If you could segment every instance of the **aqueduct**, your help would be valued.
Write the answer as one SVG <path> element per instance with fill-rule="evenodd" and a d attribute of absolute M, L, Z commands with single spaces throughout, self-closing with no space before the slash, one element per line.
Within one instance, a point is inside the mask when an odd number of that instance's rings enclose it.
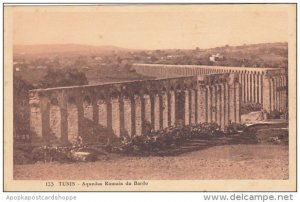
<path fill-rule="evenodd" d="M 166 128 L 170 126 L 179 126 L 206 122 L 210 123 L 215 122 L 223 128 L 231 122 L 240 123 L 240 102 L 247 102 L 261 103 L 266 111 L 278 110 L 283 112 L 287 110 L 287 78 L 283 69 L 267 68 L 255 68 L 233 67 L 178 65 L 144 64 L 133 64 L 134 69 L 141 74 L 155 77 L 158 79 L 110 83 L 105 84 L 63 87 L 31 90 L 29 94 L 30 114 L 30 129 L 38 137 L 42 139 L 54 138 L 62 142 L 68 142 L 76 140 L 78 136 L 85 137 L 91 141 L 110 140 L 115 137 L 125 136 L 130 137 L 141 135 L 150 129 L 157 130 Z"/>
<path fill-rule="evenodd" d="M 39 137 L 43 139 L 54 137 L 63 142 L 67 142 L 75 140 L 78 135 L 88 137 L 94 141 L 100 139 L 109 139 L 113 137 L 142 135 L 149 126 L 152 129 L 157 130 L 176 125 L 184 125 L 207 122 L 216 122 L 223 128 L 230 122 L 240 122 L 240 107 L 241 87 L 237 74 L 224 73 L 220 74 L 215 74 L 196 76 L 184 76 L 169 78 L 103 84 L 30 90 L 29 94 L 30 100 L 30 126 L 32 131 Z"/>
<path fill-rule="evenodd" d="M 242 67 L 212 66 L 190 65 L 176 65 L 154 64 L 134 64 L 133 66 L 136 71 L 141 74 L 144 75 L 152 76 L 161 78 L 166 77 L 176 76 L 183 75 L 181 76 L 196 75 L 202 75 L 220 73 L 234 73 L 238 75 L 239 82 L 241 85 L 241 102 L 249 102 L 258 103 L 262 104 L 264 109 L 268 112 L 275 110 L 283 112 L 287 111 L 287 73 L 285 69 L 279 68 L 264 68 Z"/>

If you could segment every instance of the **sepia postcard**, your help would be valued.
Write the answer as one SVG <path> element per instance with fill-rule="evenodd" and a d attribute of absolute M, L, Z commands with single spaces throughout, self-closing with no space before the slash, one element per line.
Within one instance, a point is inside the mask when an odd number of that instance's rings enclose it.
<path fill-rule="evenodd" d="M 295 4 L 79 4 L 4 4 L 4 182 L 4 191 L 296 191 L 296 8 Z"/>

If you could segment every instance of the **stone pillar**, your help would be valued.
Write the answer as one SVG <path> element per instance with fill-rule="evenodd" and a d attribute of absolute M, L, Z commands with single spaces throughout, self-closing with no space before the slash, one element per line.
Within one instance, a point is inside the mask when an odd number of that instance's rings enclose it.
<path fill-rule="evenodd" d="M 278 75 L 278 109 L 281 113 L 282 111 L 282 76 L 280 75 Z"/>
<path fill-rule="evenodd" d="M 257 103 L 257 76 L 256 72 L 253 72 L 253 102 L 256 103 Z"/>
<path fill-rule="evenodd" d="M 84 126 L 84 114 L 83 103 L 81 99 L 80 99 L 78 104 L 77 102 L 78 118 L 78 132 L 79 136 L 84 136 L 84 131 L 85 133 Z"/>
<path fill-rule="evenodd" d="M 285 113 L 288 108 L 288 80 L 287 75 L 284 75 L 283 78 L 283 85 L 284 89 L 283 94 L 283 110 Z"/>
<path fill-rule="evenodd" d="M 42 115 L 42 111 L 40 105 L 41 104 L 37 104 L 33 103 L 35 104 L 30 104 L 30 130 L 38 137 L 42 138 L 43 136 L 43 131 Z M 49 116 L 49 113 L 48 114 Z"/>
<path fill-rule="evenodd" d="M 197 123 L 202 123 L 207 122 L 207 90 L 205 87 L 206 86 L 200 86 L 197 92 Z"/>
<path fill-rule="evenodd" d="M 251 102 L 255 102 L 255 73 L 253 72 L 251 72 L 251 93 L 250 91 L 251 97 Z"/>
<path fill-rule="evenodd" d="M 68 139 L 68 118 L 67 103 L 64 99 L 60 106 L 61 118 L 61 139 L 62 143 L 67 143 Z"/>
<path fill-rule="evenodd" d="M 225 99 L 225 92 L 224 83 L 222 83 L 222 85 L 221 83 L 219 87 L 220 89 L 220 125 L 223 130 L 225 127 L 225 104 L 226 106 Z"/>
<path fill-rule="evenodd" d="M 191 123 L 189 122 L 190 120 L 189 104 L 189 92 L 188 90 L 184 90 L 183 92 L 184 96 L 184 111 L 183 109 L 184 113 L 184 125 L 188 125 Z"/>
<path fill-rule="evenodd" d="M 113 132 L 115 136 L 120 137 L 120 113 L 119 98 L 111 98 L 111 116 L 112 120 L 111 120 L 112 122 L 111 123 Z"/>
<path fill-rule="evenodd" d="M 161 112 L 160 119 L 161 117 L 160 125 L 161 125 L 163 129 L 168 127 L 168 121 L 169 123 L 168 116 L 169 111 L 168 106 L 169 108 L 168 103 L 168 97 L 167 92 L 162 92 L 162 94 L 160 96 L 160 102 L 161 100 L 160 107 L 161 107 L 160 112 Z"/>
<path fill-rule="evenodd" d="M 29 103 L 30 109 L 30 129 L 38 139 L 40 139 L 49 135 L 49 102 L 47 98 L 45 97 L 38 97 L 40 98 L 34 97 L 30 97 Z"/>
<path fill-rule="evenodd" d="M 135 130 L 135 135 L 139 136 L 142 135 L 142 122 L 141 105 L 141 99 L 139 95 L 135 95 L 134 98 L 135 113 L 134 120 L 135 126 L 134 124 L 135 129 L 134 132 Z"/>
<path fill-rule="evenodd" d="M 75 142 L 78 136 L 78 110 L 76 105 L 74 104 L 76 103 L 68 103 L 67 108 L 68 119 L 67 117 L 68 125 L 68 140 L 72 142 Z"/>
<path fill-rule="evenodd" d="M 225 126 L 229 124 L 229 103 L 230 105 L 229 100 L 229 86 L 227 82 L 225 83 L 224 84 L 224 124 Z"/>
<path fill-rule="evenodd" d="M 245 101 L 245 88 L 244 90 L 245 86 L 245 77 L 244 73 L 241 73 L 241 78 L 242 92 L 242 101 Z"/>
<path fill-rule="evenodd" d="M 274 78 L 270 78 L 270 93 L 271 91 L 270 98 L 271 104 L 270 108 L 271 106 L 271 110 L 272 112 L 275 108 L 275 86 L 274 82 L 275 84 Z"/>
<path fill-rule="evenodd" d="M 175 98 L 175 93 L 174 91 L 170 91 L 169 94 L 169 125 L 171 126 L 175 126 L 175 121 L 176 119 L 175 110 L 176 109 L 175 106 L 176 108 L 175 103 L 176 103 Z"/>
<path fill-rule="evenodd" d="M 244 102 L 248 102 L 248 92 L 247 94 L 248 90 L 248 74 L 246 71 L 244 74 L 244 93 L 245 99 L 244 97 Z"/>
<path fill-rule="evenodd" d="M 282 75 L 281 80 L 281 109 L 283 113 L 285 110 L 285 99 L 284 101 L 285 97 L 285 88 L 284 79 L 284 75 Z"/>
<path fill-rule="evenodd" d="M 42 130 L 42 135 L 43 137 L 47 137 L 50 133 L 49 116 L 49 109 L 50 111 L 49 101 L 47 97 L 41 97 L 40 100 L 41 116 L 41 121 L 40 126 Z"/>
<path fill-rule="evenodd" d="M 281 80 L 280 75 L 277 75 L 276 78 L 276 84 L 277 84 L 276 88 L 276 92 L 277 96 L 275 97 L 277 97 L 276 101 L 277 99 L 277 104 L 276 106 L 278 111 L 280 111 L 280 105 L 281 101 L 280 103 L 281 96 L 281 92 L 280 88 L 281 90 L 280 86 L 281 86 L 280 84 Z"/>
<path fill-rule="evenodd" d="M 146 128 L 146 124 L 148 128 L 150 126 L 152 125 L 151 110 L 151 99 L 149 95 L 147 94 L 146 93 L 143 97 L 143 106 L 142 104 L 143 110 L 143 126 L 144 132 L 146 132 L 145 130 Z"/>
<path fill-rule="evenodd" d="M 247 74 L 247 102 L 251 102 L 251 76 L 249 72 Z"/>
<path fill-rule="evenodd" d="M 236 100 L 235 96 L 236 97 L 235 93 L 236 93 L 235 87 L 235 83 L 233 80 L 229 85 L 229 118 L 230 122 L 235 122 L 236 120 L 235 116 L 236 116 Z"/>
<path fill-rule="evenodd" d="M 278 110 L 278 90 L 277 92 L 278 84 L 278 77 L 276 74 L 274 77 L 273 75 L 274 87 L 274 110 Z"/>
<path fill-rule="evenodd" d="M 282 77 L 280 74 L 278 77 L 278 87 L 277 85 L 278 90 L 277 88 L 278 94 L 278 109 L 281 113 L 282 111 Z"/>
<path fill-rule="evenodd" d="M 255 72 L 254 77 L 254 103 L 258 103 L 258 76 L 257 72 Z"/>
<path fill-rule="evenodd" d="M 270 112 L 272 110 L 271 107 L 271 81 L 268 77 L 268 75 L 264 74 L 263 77 L 263 108 L 268 112 Z"/>
<path fill-rule="evenodd" d="M 190 124 L 195 124 L 196 122 L 196 101 L 195 90 L 191 89 L 190 91 L 189 89 L 189 102 L 190 118 Z"/>
<path fill-rule="evenodd" d="M 211 95 L 212 93 L 211 101 L 212 99 L 211 104 L 211 108 L 212 118 L 212 122 L 216 122 L 217 121 L 216 118 L 216 108 L 217 102 L 216 104 L 217 95 L 216 97 L 217 91 L 216 87 L 214 84 L 211 88 Z"/>
<path fill-rule="evenodd" d="M 153 97 L 153 106 L 152 104 L 153 111 L 152 109 L 153 113 L 151 114 L 153 114 L 152 118 L 153 128 L 155 130 L 159 130 L 160 128 L 160 104 L 159 97 L 156 93 Z"/>
<path fill-rule="evenodd" d="M 127 136 L 132 137 L 132 103 L 130 98 L 128 97 L 123 97 L 122 101 L 123 109 L 123 114 L 122 121 L 123 119 L 122 135 L 123 135 Z"/>
<path fill-rule="evenodd" d="M 263 92 L 263 74 L 260 72 L 258 75 L 258 89 L 257 87 L 258 91 L 258 103 L 262 104 L 263 102 L 263 95 L 264 97 Z"/>
<path fill-rule="evenodd" d="M 207 91 L 207 122 L 210 123 L 212 122 L 212 90 L 210 86 L 208 86 L 206 87 Z"/>
<path fill-rule="evenodd" d="M 220 85 L 217 85 L 216 88 L 216 120 L 215 122 L 219 125 L 221 125 L 221 100 L 222 92 L 221 92 L 222 90 Z"/>
<path fill-rule="evenodd" d="M 282 78 L 282 89 L 283 87 L 282 94 L 282 109 L 284 113 L 286 109 L 286 98 L 285 100 L 286 96 L 286 93 L 287 87 L 285 83 L 286 79 L 285 75 L 283 75 Z"/>
<path fill-rule="evenodd" d="M 245 92 L 245 102 L 248 102 L 248 72 L 245 72 L 245 76 L 244 74 L 245 78 L 245 84 L 244 88 Z"/>
<path fill-rule="evenodd" d="M 98 123 L 101 127 L 106 128 L 108 127 L 107 122 L 107 105 L 105 101 L 106 100 L 100 99 L 97 104 L 98 104 Z"/>
<path fill-rule="evenodd" d="M 60 139 L 61 137 L 61 114 L 60 107 L 57 105 L 50 104 L 50 130 L 53 135 L 57 138 Z"/>
<path fill-rule="evenodd" d="M 236 111 L 235 117 L 235 121 L 236 123 L 240 123 L 241 119 L 240 108 L 240 104 L 241 90 L 240 85 L 237 81 L 235 84 L 235 113 Z"/>

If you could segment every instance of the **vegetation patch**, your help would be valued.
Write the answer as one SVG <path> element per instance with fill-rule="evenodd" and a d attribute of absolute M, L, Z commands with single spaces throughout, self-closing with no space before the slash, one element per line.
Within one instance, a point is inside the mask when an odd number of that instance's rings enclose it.
<path fill-rule="evenodd" d="M 241 106 L 240 111 L 241 109 L 241 115 L 251 113 L 249 112 L 257 111 L 261 111 L 263 109 L 261 104 L 259 103 L 242 102 L 241 102 Z"/>
<path fill-rule="evenodd" d="M 277 110 L 274 110 L 272 111 L 268 114 L 268 119 L 280 119 L 283 114 L 284 113 Z"/>
<path fill-rule="evenodd" d="M 249 129 L 244 125 L 234 123 L 229 125 L 222 131 L 218 124 L 214 123 L 201 123 L 201 124 L 185 126 L 181 127 L 170 127 L 162 130 L 156 131 L 151 131 L 147 134 L 141 136 L 137 136 L 130 138 L 122 137 L 119 142 L 117 142 L 109 148 L 110 151 L 136 155 L 154 155 L 166 150 L 176 148 L 185 144 L 188 140 L 199 139 L 206 139 L 209 137 L 223 137 L 235 135 L 251 136 L 255 136 L 255 132 L 253 130 Z"/>

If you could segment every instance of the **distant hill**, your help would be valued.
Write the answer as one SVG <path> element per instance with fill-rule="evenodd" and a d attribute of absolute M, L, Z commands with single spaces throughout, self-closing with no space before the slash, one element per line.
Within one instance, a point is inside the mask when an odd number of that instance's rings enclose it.
<path fill-rule="evenodd" d="M 122 52 L 130 50 L 128 49 L 115 46 L 94 46 L 90 45 L 68 44 L 41 44 L 39 45 L 14 45 L 13 50 L 15 56 L 18 55 L 38 55 L 51 54 L 49 55 L 56 54 L 65 55 L 78 53 L 79 54 L 98 54 L 116 52 Z"/>
<path fill-rule="evenodd" d="M 164 50 L 154 51 L 151 57 L 151 61 L 145 63 L 161 63 L 166 64 L 197 65 L 220 66 L 233 66 L 256 67 L 288 68 L 288 43 L 284 42 L 278 42 L 276 43 L 245 44 L 238 46 L 231 46 L 229 45 L 207 49 L 201 49 L 199 46 L 195 49 L 190 49 Z M 210 57 L 215 55 L 219 55 L 221 59 L 216 60 L 212 61 Z"/>

